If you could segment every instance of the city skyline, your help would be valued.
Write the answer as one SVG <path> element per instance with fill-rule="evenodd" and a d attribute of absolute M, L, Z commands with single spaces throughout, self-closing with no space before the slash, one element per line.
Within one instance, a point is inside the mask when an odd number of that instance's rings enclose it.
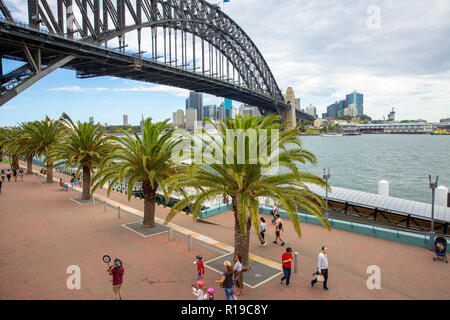
<path fill-rule="evenodd" d="M 354 90 L 364 93 L 364 113 L 375 119 L 382 119 L 395 105 L 398 120 L 420 118 L 435 122 L 450 116 L 450 94 L 447 89 L 450 78 L 450 45 L 440 39 L 450 31 L 450 22 L 445 18 L 450 11 L 450 5 L 436 1 L 425 3 L 417 2 L 413 5 L 387 2 L 379 5 L 381 23 L 380 28 L 371 29 L 367 26 L 369 1 L 363 1 L 353 6 L 327 1 L 316 3 L 297 1 L 280 6 L 277 2 L 265 2 L 265 6 L 258 6 L 255 0 L 228 3 L 224 11 L 234 19 L 254 41 L 267 61 L 282 91 L 291 86 L 301 101 L 302 110 L 310 104 L 316 106 L 318 115 L 324 113 L 331 102 L 342 100 L 345 94 Z M 171 118 L 172 113 L 183 107 L 188 90 L 108 77 L 81 80 L 76 78 L 74 72 L 60 69 L 32 87 L 0 108 L 0 126 L 15 125 L 19 122 L 43 119 L 46 114 L 56 117 L 63 112 L 69 113 L 74 120 L 88 121 L 92 115 L 97 122 L 120 124 L 124 113 L 128 114 L 130 123 L 139 123 L 142 115 L 158 120 Z M 6 1 L 23 20 L 27 20 L 26 2 Z M 223 99 L 204 94 L 204 105 L 211 104 L 220 105 Z M 13 62 L 7 60 L 3 66 L 5 71 L 13 68 Z M 265 15 L 274 17 L 262 23 L 257 17 Z M 234 106 L 241 104 L 233 101 Z"/>

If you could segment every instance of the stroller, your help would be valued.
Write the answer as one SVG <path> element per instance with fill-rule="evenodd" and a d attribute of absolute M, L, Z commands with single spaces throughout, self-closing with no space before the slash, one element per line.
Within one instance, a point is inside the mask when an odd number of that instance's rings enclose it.
<path fill-rule="evenodd" d="M 448 263 L 447 254 L 447 242 L 445 238 L 441 237 L 437 237 L 435 240 L 434 245 L 435 243 L 435 257 L 433 257 L 433 261 L 435 261 L 437 259 L 445 260 L 446 263 Z"/>

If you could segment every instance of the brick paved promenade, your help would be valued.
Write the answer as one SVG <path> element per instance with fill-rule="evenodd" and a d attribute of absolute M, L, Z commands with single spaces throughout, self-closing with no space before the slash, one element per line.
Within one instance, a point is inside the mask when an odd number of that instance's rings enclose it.
<path fill-rule="evenodd" d="M 217 251 L 195 244 L 192 253 L 188 250 L 186 240 L 175 236 L 173 242 L 169 242 L 167 233 L 144 238 L 120 225 L 137 220 L 132 216 L 122 215 L 120 221 L 112 208 L 106 214 L 101 205 L 93 209 L 92 204 L 80 205 L 69 199 L 80 195 L 62 191 L 58 185 L 39 185 L 45 178 L 34 176 L 25 176 L 23 183 L 5 182 L 0 200 L 0 299 L 112 299 L 111 283 L 107 279 L 105 264 L 101 260 L 102 255 L 107 253 L 123 260 L 126 271 L 122 292 L 125 299 L 193 299 L 190 288 L 194 275 L 193 256 L 200 252 L 207 260 L 221 255 Z M 294 233 L 289 221 L 284 222 L 286 232 L 282 234 L 287 244 L 299 253 L 299 273 L 292 276 L 292 288 L 280 287 L 278 277 L 255 289 L 245 288 L 243 299 L 450 299 L 450 279 L 449 266 L 441 262 L 433 262 L 431 252 L 425 249 L 337 230 L 330 232 L 319 226 L 302 223 L 303 238 L 299 239 Z M 228 244 L 233 245 L 233 221 L 229 212 L 208 219 L 209 224 L 192 221 L 191 217 L 181 214 L 172 221 L 176 224 Z M 309 285 L 317 254 L 323 244 L 328 245 L 330 266 L 329 293 L 322 290 L 318 284 L 313 290 Z M 278 262 L 283 249 L 271 243 L 273 236 L 268 223 L 268 247 L 259 247 L 256 238 L 252 233 L 251 252 L 262 257 Z M 67 290 L 65 269 L 70 265 L 79 265 L 82 273 L 81 290 Z M 378 265 L 381 269 L 381 290 L 368 290 L 366 286 L 366 268 L 370 265 Z M 124 195 L 113 192 L 109 198 L 143 211 L 143 201 L 133 198 L 129 203 Z M 221 276 L 207 268 L 207 277 L 212 281 Z M 157 216 L 164 218 L 169 209 L 157 207 Z M 216 286 L 218 299 L 224 299 L 224 293 Z M 55 177 L 69 179 L 55 172 Z M 97 192 L 104 195 L 104 189 Z"/>

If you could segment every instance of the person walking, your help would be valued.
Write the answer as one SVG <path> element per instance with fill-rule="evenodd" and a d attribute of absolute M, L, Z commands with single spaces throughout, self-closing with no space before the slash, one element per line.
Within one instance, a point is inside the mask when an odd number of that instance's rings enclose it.
<path fill-rule="evenodd" d="M 4 182 L 5 180 L 5 172 L 3 168 L 1 171 L 1 181 Z"/>
<path fill-rule="evenodd" d="M 195 285 L 193 285 L 193 294 L 196 298 L 196 300 L 206 300 L 207 295 L 205 293 L 203 288 L 204 284 L 204 282 L 202 281 L 197 281 Z"/>
<path fill-rule="evenodd" d="M 241 257 L 239 254 L 235 254 L 234 276 L 234 284 L 236 288 L 236 295 L 239 296 L 242 294 L 243 286 L 243 273 L 242 268 Z"/>
<path fill-rule="evenodd" d="M 2 180 L 4 179 L 0 180 L 0 196 L 1 194 L 3 181 Z"/>
<path fill-rule="evenodd" d="M 279 211 L 278 204 L 279 203 L 275 201 L 274 205 L 271 211 L 272 219 L 272 224 L 275 225 L 276 221 L 276 217 Z"/>
<path fill-rule="evenodd" d="M 118 265 L 119 260 L 116 258 L 114 261 L 114 265 L 109 265 L 109 274 L 112 275 L 113 281 L 112 283 L 113 287 L 113 292 L 117 300 L 122 300 L 121 291 L 120 293 L 121 286 L 123 282 L 124 268 L 121 264 L 120 268 Z"/>
<path fill-rule="evenodd" d="M 283 230 L 283 226 L 282 219 L 281 219 L 279 214 L 277 213 L 276 217 L 275 228 L 275 237 L 276 235 L 275 241 L 272 242 L 275 244 L 277 244 L 278 238 L 281 242 L 281 246 L 284 246 L 285 244 L 282 238 L 281 237 L 281 231 Z"/>
<path fill-rule="evenodd" d="M 267 242 L 265 241 L 266 225 L 265 220 L 262 216 L 260 219 L 259 231 L 262 239 L 262 240 L 260 244 L 262 246 L 266 246 Z"/>
<path fill-rule="evenodd" d="M 11 179 L 11 172 L 9 168 L 7 171 L 7 175 L 6 176 L 9 183 Z"/>
<path fill-rule="evenodd" d="M 17 182 L 17 169 L 13 169 L 13 172 L 14 182 Z"/>
<path fill-rule="evenodd" d="M 327 247 L 323 246 L 320 253 L 318 255 L 317 270 L 315 274 L 322 275 L 324 278 L 323 285 L 323 289 L 328 291 L 329 290 L 327 286 L 328 274 L 328 258 L 327 254 L 328 250 Z M 311 286 L 314 287 L 315 283 L 317 283 L 317 278 L 311 281 Z"/>
<path fill-rule="evenodd" d="M 291 269 L 293 259 L 292 250 L 290 247 L 287 247 L 285 252 L 282 255 L 282 267 L 284 275 L 283 276 L 280 281 L 280 284 L 283 284 L 283 281 L 286 280 L 286 283 L 287 287 L 291 287 L 290 283 Z"/>
<path fill-rule="evenodd" d="M 193 263 L 197 265 L 197 281 L 204 281 L 204 277 L 205 273 L 204 265 L 202 259 L 202 255 L 197 255 L 196 258 L 197 260 Z"/>
<path fill-rule="evenodd" d="M 20 168 L 19 171 L 19 175 L 21 179 L 21 182 L 23 182 L 24 171 L 23 168 Z"/>
<path fill-rule="evenodd" d="M 233 279 L 233 271 L 231 263 L 228 260 L 224 263 L 226 271 L 223 274 L 221 279 L 216 281 L 216 283 L 219 283 L 222 288 L 224 288 L 225 293 L 227 301 L 228 300 L 232 300 Z"/>

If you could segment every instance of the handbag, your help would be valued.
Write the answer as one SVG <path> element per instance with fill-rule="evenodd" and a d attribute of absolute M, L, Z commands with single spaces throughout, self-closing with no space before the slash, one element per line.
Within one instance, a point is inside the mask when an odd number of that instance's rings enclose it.
<path fill-rule="evenodd" d="M 315 280 L 317 280 L 319 282 L 324 282 L 325 280 L 324 276 L 320 274 L 318 274 L 315 276 Z"/>

